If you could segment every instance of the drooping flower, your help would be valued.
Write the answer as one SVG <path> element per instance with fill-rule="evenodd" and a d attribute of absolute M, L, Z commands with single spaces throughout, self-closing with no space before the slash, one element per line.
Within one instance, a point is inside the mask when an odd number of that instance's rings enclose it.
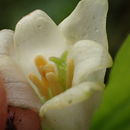
<path fill-rule="evenodd" d="M 26 16 L 21 19 L 16 26 L 14 34 L 14 39 L 13 43 L 15 44 L 8 45 L 10 51 L 7 58 L 10 58 L 6 61 L 12 60 L 8 63 L 16 64 L 20 72 L 17 71 L 15 75 L 21 76 L 18 80 L 18 82 L 22 79 L 21 73 L 22 71 L 26 78 L 23 82 L 28 82 L 38 96 L 41 103 L 39 103 L 38 99 L 32 94 L 31 90 L 23 90 L 26 96 L 25 97 L 24 106 L 27 107 L 39 108 L 42 105 L 40 109 L 40 115 L 42 119 L 42 126 L 44 130 L 87 130 L 93 113 L 100 101 L 101 96 L 104 89 L 104 77 L 106 69 L 112 65 L 112 61 L 110 56 L 108 52 L 108 46 L 106 32 L 106 18 L 108 6 L 107 0 L 81 0 L 73 12 L 58 26 L 56 25 L 46 13 L 40 10 L 37 10 Z M 16 89 L 18 88 L 17 92 L 20 91 L 21 86 L 19 87 L 16 85 L 12 92 L 16 93 Z M 13 99 L 11 103 L 16 101 L 16 105 L 19 105 L 19 100 L 14 98 L 8 98 Z M 11 70 L 13 74 L 17 70 Z M 7 46 L 3 46 L 8 50 Z M 33 96 L 33 100 L 29 98 Z M 20 96 L 16 94 L 18 98 Z M 23 105 L 21 100 L 21 106 Z M 30 103 L 28 102 L 33 101 Z"/>

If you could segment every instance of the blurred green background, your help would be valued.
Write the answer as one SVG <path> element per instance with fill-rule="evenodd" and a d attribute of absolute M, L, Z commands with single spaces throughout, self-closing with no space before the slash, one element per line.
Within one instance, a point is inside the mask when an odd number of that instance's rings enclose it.
<path fill-rule="evenodd" d="M 79 1 L 80 0 L 0 0 L 0 29 L 4 29 L 5 28 L 14 30 L 16 24 L 19 19 L 25 15 L 36 9 L 41 9 L 48 13 L 49 15 L 57 24 L 61 22 L 65 17 L 69 15 Z M 107 28 L 110 50 L 110 51 L 113 57 L 116 53 L 120 46 L 122 42 L 126 37 L 130 31 L 130 0 L 109 0 L 109 11 L 108 15 Z"/>

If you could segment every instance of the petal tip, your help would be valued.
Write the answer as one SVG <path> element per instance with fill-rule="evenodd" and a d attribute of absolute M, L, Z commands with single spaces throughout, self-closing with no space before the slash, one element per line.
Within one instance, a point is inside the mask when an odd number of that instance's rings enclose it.
<path fill-rule="evenodd" d="M 2 29 L 1 31 L 0 29 L 0 33 L 11 33 L 9 34 L 13 33 L 12 34 L 14 33 L 13 30 L 7 29 Z"/>
<path fill-rule="evenodd" d="M 107 0 L 81 0 L 76 7 L 72 13 L 63 21 L 61 23 L 59 26 L 60 29 L 63 33 L 66 38 L 68 43 L 71 44 L 73 44 L 78 41 L 81 40 L 85 39 L 86 40 L 93 40 L 100 43 L 106 47 L 107 49 L 108 47 L 107 43 L 108 44 L 106 32 L 106 17 L 108 9 L 108 4 Z"/>
<path fill-rule="evenodd" d="M 47 17 L 48 19 L 48 15 L 43 11 L 39 9 L 38 9 L 36 10 L 35 10 L 32 12 L 26 15 L 22 18 L 21 18 L 17 24 L 16 25 L 15 31 L 16 29 L 17 31 L 17 27 L 18 29 L 21 25 L 22 23 L 22 25 L 25 24 L 25 25 L 31 22 L 35 23 L 36 22 L 37 22 L 42 19 L 43 20 L 44 18 L 44 21 Z"/>

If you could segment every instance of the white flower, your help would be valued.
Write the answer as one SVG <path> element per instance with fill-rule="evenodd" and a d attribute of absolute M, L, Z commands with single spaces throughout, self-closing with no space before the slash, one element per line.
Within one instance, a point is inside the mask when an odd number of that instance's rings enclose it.
<path fill-rule="evenodd" d="M 108 46 L 106 32 L 106 18 L 108 6 L 107 0 L 81 0 L 73 12 L 58 26 L 56 25 L 46 13 L 40 10 L 37 10 L 26 16 L 21 19 L 16 26 L 15 32 L 4 30 L 0 32 L 0 68 L 1 74 L 5 79 L 6 86 L 8 94 L 9 103 L 12 105 L 31 108 L 38 110 L 40 108 L 40 115 L 42 119 L 43 129 L 46 130 L 87 130 L 89 126 L 92 114 L 96 108 L 99 103 L 102 92 L 104 88 L 104 77 L 106 68 L 112 66 L 112 61 L 110 56 L 108 52 Z M 65 63 L 62 70 L 57 71 L 55 65 L 48 59 L 51 57 L 60 57 L 67 50 L 67 60 L 64 60 Z M 65 86 L 61 86 L 64 85 L 59 81 L 65 81 Z M 56 76 L 61 72 L 59 71 L 63 71 L 60 75 L 61 77 Z M 55 58 L 50 58 L 54 61 L 55 61 Z M 44 70 L 44 74 L 42 75 L 42 70 Z M 35 95 L 34 90 L 35 91 L 38 96 Z M 25 75 L 26 79 L 23 78 L 25 77 L 21 74 Z M 33 92 L 30 86 L 34 89 Z M 39 96 L 40 100 L 37 100 Z M 64 87 L 64 89 L 59 90 Z M 47 85 L 47 89 L 45 88 Z M 68 90 L 65 89 L 69 88 Z M 47 82 L 45 80 L 46 78 Z"/>

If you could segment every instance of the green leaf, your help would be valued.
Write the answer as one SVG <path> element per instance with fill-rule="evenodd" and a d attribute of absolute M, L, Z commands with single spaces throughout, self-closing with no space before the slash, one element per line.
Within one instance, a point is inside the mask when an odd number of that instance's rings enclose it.
<path fill-rule="evenodd" d="M 116 57 L 115 62 L 111 71 L 110 78 L 109 82 L 106 89 L 104 93 L 103 102 L 99 109 L 93 118 L 90 130 L 130 130 L 130 34 L 128 37 L 121 48 Z"/>

